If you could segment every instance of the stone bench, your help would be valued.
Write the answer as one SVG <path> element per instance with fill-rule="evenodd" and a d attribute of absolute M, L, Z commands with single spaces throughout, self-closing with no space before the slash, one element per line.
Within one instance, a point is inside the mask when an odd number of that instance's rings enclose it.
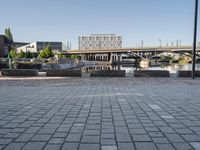
<path fill-rule="evenodd" d="M 34 69 L 2 69 L 1 71 L 1 75 L 4 76 L 25 76 L 23 77 L 30 76 L 37 76 L 38 74 L 38 70 Z"/>
<path fill-rule="evenodd" d="M 192 77 L 192 71 L 188 70 L 181 70 L 177 71 L 177 77 Z M 200 71 L 195 71 L 195 75 L 196 77 L 200 77 Z"/>
<path fill-rule="evenodd" d="M 62 69 L 51 69 L 47 70 L 42 70 L 42 72 L 46 72 L 46 76 L 49 77 L 73 77 L 71 76 L 75 77 L 79 77 L 82 76 L 81 70 L 79 69 L 80 70 L 76 70 Z"/>
<path fill-rule="evenodd" d="M 125 77 L 126 75 L 125 70 L 97 70 L 90 73 L 91 78 L 92 77 Z"/>
<path fill-rule="evenodd" d="M 134 70 L 134 77 L 170 77 L 170 75 L 169 71 L 163 70 Z"/>

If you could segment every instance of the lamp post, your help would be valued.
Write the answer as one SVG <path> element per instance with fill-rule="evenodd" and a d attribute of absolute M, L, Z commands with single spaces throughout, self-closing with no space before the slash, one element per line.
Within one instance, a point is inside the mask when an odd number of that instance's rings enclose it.
<path fill-rule="evenodd" d="M 162 42 L 160 38 L 159 37 L 159 43 L 160 45 L 159 45 L 161 49 L 162 44 L 161 44 Z"/>
<path fill-rule="evenodd" d="M 194 17 L 195 15 L 194 20 L 194 32 L 193 47 L 193 53 L 192 68 L 192 79 L 195 79 L 195 70 L 196 56 L 196 48 L 197 34 L 197 28 L 198 14 L 198 0 L 196 0 L 195 3 L 195 13 Z"/>

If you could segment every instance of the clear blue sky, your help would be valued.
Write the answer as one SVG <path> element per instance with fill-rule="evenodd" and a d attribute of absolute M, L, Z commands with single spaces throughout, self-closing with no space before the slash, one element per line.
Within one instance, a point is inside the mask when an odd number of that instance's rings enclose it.
<path fill-rule="evenodd" d="M 39 40 L 46 41 L 61 41 L 65 42 L 68 40 L 72 42 L 73 49 L 78 47 L 78 36 L 81 35 L 97 33 L 115 33 L 123 36 L 123 47 L 135 47 L 138 42 L 144 39 L 144 46 L 159 46 L 159 38 L 161 39 L 163 44 L 171 41 L 182 40 L 183 45 L 192 43 L 193 33 L 194 4 L 195 0 L 2 0 L 0 7 L 0 33 L 4 33 L 5 27 L 10 27 L 15 41 L 20 41 L 31 42 Z M 198 33 L 198 42 L 200 36 Z"/>

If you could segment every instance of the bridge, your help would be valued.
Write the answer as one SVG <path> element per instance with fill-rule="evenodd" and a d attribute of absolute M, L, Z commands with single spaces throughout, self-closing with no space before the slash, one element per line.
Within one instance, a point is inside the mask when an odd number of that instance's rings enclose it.
<path fill-rule="evenodd" d="M 164 52 L 171 53 L 177 53 L 181 54 L 186 53 L 192 54 L 193 50 L 193 47 L 191 46 L 175 46 L 171 47 L 167 46 L 164 46 L 160 47 L 147 47 L 129 48 L 122 48 L 104 49 L 93 49 L 75 50 L 71 50 L 63 52 L 64 55 L 80 55 L 82 60 L 97 61 L 108 61 L 111 63 L 115 61 L 121 61 L 122 59 L 122 54 L 126 54 L 129 53 L 134 56 L 137 57 L 149 59 L 162 53 L 166 53 Z M 198 55 L 200 51 L 200 46 L 197 46 L 197 56 L 200 56 L 200 55 Z"/>

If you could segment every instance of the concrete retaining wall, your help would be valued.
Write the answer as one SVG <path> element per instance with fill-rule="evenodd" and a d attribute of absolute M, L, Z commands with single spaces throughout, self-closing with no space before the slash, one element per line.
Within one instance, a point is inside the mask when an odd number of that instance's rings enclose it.
<path fill-rule="evenodd" d="M 177 77 L 191 77 L 192 75 L 192 71 L 186 70 L 180 70 L 182 71 L 177 71 Z M 196 77 L 200 77 L 200 71 L 195 71 L 195 75 Z"/>
<path fill-rule="evenodd" d="M 43 70 L 41 71 L 46 72 L 46 76 L 53 77 L 53 76 L 56 77 L 69 77 L 74 76 L 72 77 L 76 76 L 78 77 L 82 76 L 80 68 L 79 70 L 74 70 L 60 69 L 54 69 L 52 70 Z"/>
<path fill-rule="evenodd" d="M 170 75 L 169 71 L 161 70 L 134 70 L 134 77 L 170 77 Z"/>
<path fill-rule="evenodd" d="M 125 77 L 126 73 L 125 74 L 125 70 L 96 70 L 98 71 L 91 72 L 90 76 L 93 77 Z"/>
<path fill-rule="evenodd" d="M 34 69 L 2 69 L 1 71 L 1 75 L 4 76 L 37 76 L 38 74 L 38 70 Z"/>

